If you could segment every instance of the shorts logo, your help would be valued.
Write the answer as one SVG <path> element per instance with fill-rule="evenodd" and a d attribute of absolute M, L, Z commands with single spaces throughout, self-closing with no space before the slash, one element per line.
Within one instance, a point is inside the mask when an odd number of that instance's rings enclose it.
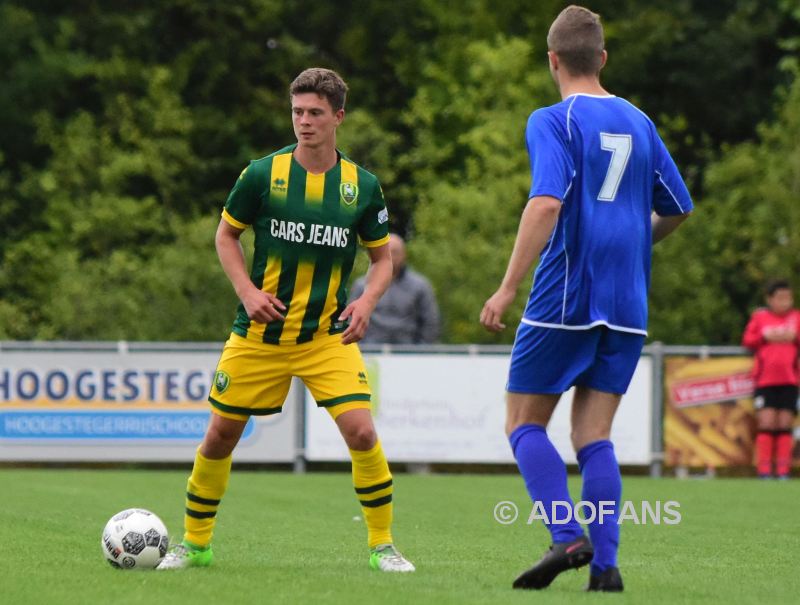
<path fill-rule="evenodd" d="M 367 385 L 368 383 L 367 377 L 365 372 L 358 372 L 359 383 L 362 384 Z"/>
<path fill-rule="evenodd" d="M 231 381 L 230 376 L 226 372 L 222 371 L 216 371 L 214 379 L 214 386 L 220 394 L 224 393 L 230 385 Z"/>
<path fill-rule="evenodd" d="M 340 186 L 340 193 L 342 201 L 347 205 L 351 205 L 357 201 L 359 192 L 359 188 L 356 184 L 349 182 L 343 182 Z"/>

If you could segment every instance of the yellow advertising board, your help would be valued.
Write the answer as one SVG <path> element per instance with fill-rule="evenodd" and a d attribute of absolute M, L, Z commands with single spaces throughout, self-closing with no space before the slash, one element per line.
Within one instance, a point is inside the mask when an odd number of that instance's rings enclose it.
<path fill-rule="evenodd" d="M 756 426 L 752 397 L 754 386 L 751 376 L 752 358 L 743 356 L 700 359 L 695 357 L 668 357 L 665 362 L 664 383 L 665 394 L 664 433 L 665 464 L 670 466 L 711 467 L 749 466 L 753 464 L 753 448 Z M 800 463 L 796 447 L 794 459 L 795 467 Z"/>

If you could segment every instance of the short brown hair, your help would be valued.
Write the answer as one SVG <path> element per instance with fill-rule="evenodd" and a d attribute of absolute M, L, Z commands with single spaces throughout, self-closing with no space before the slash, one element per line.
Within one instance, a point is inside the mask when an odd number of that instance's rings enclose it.
<path fill-rule="evenodd" d="M 326 98 L 335 112 L 344 108 L 348 88 L 346 82 L 334 71 L 323 68 L 309 68 L 300 73 L 294 80 L 289 88 L 290 96 L 305 93 L 315 93 L 322 97 Z"/>
<path fill-rule="evenodd" d="M 570 5 L 561 12 L 551 25 L 547 38 L 548 48 L 556 54 L 569 73 L 575 76 L 599 74 L 602 64 L 602 52 L 604 48 L 604 39 L 603 28 L 598 15 L 583 7 Z"/>

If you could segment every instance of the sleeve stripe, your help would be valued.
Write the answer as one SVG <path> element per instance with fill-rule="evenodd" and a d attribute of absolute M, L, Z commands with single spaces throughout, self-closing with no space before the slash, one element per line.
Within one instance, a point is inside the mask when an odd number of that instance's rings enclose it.
<path fill-rule="evenodd" d="M 250 226 L 237 220 L 232 216 L 228 213 L 227 209 L 223 208 L 222 215 L 221 213 L 222 218 L 232 226 L 239 229 L 245 229 Z"/>
<path fill-rule="evenodd" d="M 362 246 L 369 248 L 373 248 L 382 246 L 388 244 L 390 239 L 388 234 L 379 240 L 367 241 L 364 240 L 359 237 L 359 241 Z"/>
<path fill-rule="evenodd" d="M 570 118 L 571 111 L 574 104 L 578 97 L 578 95 L 576 95 L 569 104 L 566 116 L 566 127 L 568 136 L 568 140 L 571 141 Z"/>
<path fill-rule="evenodd" d="M 662 174 L 657 170 L 654 172 L 658 175 L 658 179 L 674 201 L 679 210 L 681 214 L 686 214 L 687 211 L 683 208 L 677 198 L 663 179 Z"/>

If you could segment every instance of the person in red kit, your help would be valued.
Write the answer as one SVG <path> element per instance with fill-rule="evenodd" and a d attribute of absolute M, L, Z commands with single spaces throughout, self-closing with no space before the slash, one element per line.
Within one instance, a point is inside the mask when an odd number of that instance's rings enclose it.
<path fill-rule="evenodd" d="M 788 479 L 791 468 L 793 443 L 792 426 L 797 413 L 798 391 L 798 354 L 800 350 L 800 311 L 794 308 L 793 294 L 788 281 L 776 280 L 768 285 L 766 295 L 767 308 L 759 308 L 752 314 L 743 336 L 742 345 L 753 351 L 755 359 L 753 371 L 755 382 L 754 404 L 756 408 L 758 430 L 756 439 L 757 471 L 760 478 L 769 478 L 772 474 L 773 458 L 775 465 L 775 475 L 782 479 Z"/>

